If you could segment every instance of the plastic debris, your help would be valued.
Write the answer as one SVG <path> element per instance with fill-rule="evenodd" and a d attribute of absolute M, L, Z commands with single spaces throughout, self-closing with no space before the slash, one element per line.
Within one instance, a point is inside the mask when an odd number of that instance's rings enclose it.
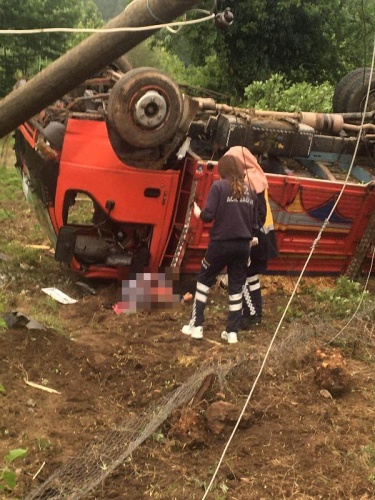
<path fill-rule="evenodd" d="M 62 304 L 73 304 L 77 302 L 77 300 L 70 297 L 56 288 L 52 287 L 50 288 L 43 288 L 42 291 L 53 298 L 53 299 Z"/>
<path fill-rule="evenodd" d="M 33 319 L 26 316 L 19 312 L 15 311 L 10 313 L 6 313 L 3 318 L 8 328 L 19 327 L 25 327 L 31 330 L 46 330 L 46 328 L 42 325 Z"/>

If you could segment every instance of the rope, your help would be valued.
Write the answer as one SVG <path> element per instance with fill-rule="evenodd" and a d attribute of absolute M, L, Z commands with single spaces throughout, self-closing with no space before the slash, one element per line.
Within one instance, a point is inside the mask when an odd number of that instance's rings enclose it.
<path fill-rule="evenodd" d="M 350 319 L 348 321 L 342 328 L 328 343 L 329 344 L 330 344 L 343 333 L 353 320 L 357 314 L 361 306 L 368 288 L 368 284 L 372 271 L 374 263 L 375 257 L 375 246 L 374 246 L 372 255 L 371 260 L 371 264 L 367 276 L 364 288 L 362 293 L 357 307 Z"/>
<path fill-rule="evenodd" d="M 0 34 L 5 35 L 19 35 L 47 33 L 59 32 L 76 33 L 104 33 L 127 32 L 136 32 L 152 30 L 157 30 L 161 28 L 167 28 L 188 25 L 192 25 L 205 22 L 214 19 L 215 15 L 213 14 L 209 14 L 208 11 L 199 11 L 208 14 L 203 17 L 197 19 L 191 20 L 177 21 L 169 23 L 164 23 L 156 25 L 137 27 L 107 28 L 43 28 L 20 30 L 0 30 Z"/>
<path fill-rule="evenodd" d="M 352 170 L 359 146 L 365 117 L 365 112 L 363 112 L 360 128 L 352 160 L 345 180 L 339 195 L 332 209 L 327 218 L 324 222 L 316 238 L 313 243 L 309 254 L 288 302 L 277 326 L 269 345 L 258 373 L 255 379 L 251 389 L 247 397 L 237 421 L 229 438 L 225 446 L 216 468 L 204 494 L 201 500 L 205 500 L 212 486 L 224 459 L 227 451 L 236 432 L 242 418 L 245 412 L 258 382 L 263 371 L 276 338 L 284 319 L 296 293 L 303 276 L 322 234 L 327 226 L 334 211 L 343 194 L 349 179 L 350 174 Z M 364 108 L 366 111 L 368 103 L 371 87 L 375 56 L 375 38 L 374 40 L 374 45 L 371 68 L 366 98 Z"/>

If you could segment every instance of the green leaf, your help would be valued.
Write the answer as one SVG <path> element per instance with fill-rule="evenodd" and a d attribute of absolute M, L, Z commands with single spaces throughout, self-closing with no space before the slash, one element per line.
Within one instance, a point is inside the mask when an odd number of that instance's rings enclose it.
<path fill-rule="evenodd" d="M 16 476 L 14 472 L 7 469 L 2 469 L 4 470 L 0 470 L 0 490 L 13 489 L 15 488 L 16 482 Z"/>
<path fill-rule="evenodd" d="M 15 450 L 10 450 L 10 452 L 4 457 L 5 461 L 10 463 L 11 462 L 18 458 L 24 457 L 27 453 L 27 449 L 13 449 Z"/>

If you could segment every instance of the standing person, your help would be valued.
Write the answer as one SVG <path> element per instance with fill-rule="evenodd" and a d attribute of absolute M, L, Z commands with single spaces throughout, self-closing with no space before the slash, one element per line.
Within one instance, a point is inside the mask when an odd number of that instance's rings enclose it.
<path fill-rule="evenodd" d="M 237 146 L 230 149 L 224 156 L 228 155 L 239 159 L 244 164 L 245 181 L 257 192 L 258 220 L 259 232 L 255 235 L 259 241 L 255 246 L 256 238 L 254 238 L 251 248 L 250 255 L 250 264 L 247 269 L 247 277 L 243 297 L 243 311 L 241 329 L 248 329 L 257 324 L 261 323 L 262 317 L 262 299 L 259 274 L 263 274 L 266 270 L 268 265 L 268 261 L 278 255 L 276 237 L 274 229 L 272 214 L 268 199 L 268 183 L 266 175 L 253 154 L 247 149 L 241 146 Z"/>
<path fill-rule="evenodd" d="M 218 161 L 218 169 L 221 179 L 213 183 L 209 192 L 205 208 L 201 211 L 195 203 L 194 213 L 205 222 L 214 222 L 210 234 L 210 241 L 198 275 L 196 289 L 191 318 L 189 324 L 182 327 L 182 333 L 189 335 L 195 339 L 203 338 L 203 332 L 204 312 L 210 288 L 214 283 L 219 273 L 226 267 L 228 275 L 229 310 L 227 320 L 226 330 L 221 334 L 221 338 L 229 343 L 236 343 L 242 316 L 242 294 L 246 279 L 246 272 L 249 255 L 249 245 L 257 228 L 257 199 L 255 191 L 244 181 L 244 165 L 240 157 L 224 156 Z"/>

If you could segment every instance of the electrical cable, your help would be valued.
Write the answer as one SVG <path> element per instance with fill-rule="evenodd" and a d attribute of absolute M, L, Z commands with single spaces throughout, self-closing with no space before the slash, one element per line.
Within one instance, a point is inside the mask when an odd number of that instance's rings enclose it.
<path fill-rule="evenodd" d="M 182 28 L 184 26 L 179 26 L 179 27 L 175 29 L 169 26 L 168 25 L 167 29 L 170 33 L 175 34 L 179 32 Z M 186 12 L 183 16 L 183 19 L 185 22 L 186 18 Z"/>
<path fill-rule="evenodd" d="M 167 26 L 167 28 L 166 28 L 170 33 L 175 34 L 179 32 L 182 29 L 183 25 L 181 25 L 176 29 L 171 28 L 173 27 Z M 192 9 L 188 11 L 191 12 L 196 12 L 204 14 L 210 16 L 211 13 L 209 11 L 202 9 Z M 186 12 L 183 16 L 183 20 L 186 21 L 187 15 L 187 13 Z M 212 17 L 208 18 L 211 19 L 211 18 Z"/>
<path fill-rule="evenodd" d="M 230 436 L 225 446 L 215 470 L 203 496 L 201 500 L 205 500 L 211 488 L 220 468 L 225 456 L 253 394 L 256 386 L 262 374 L 272 348 L 288 310 L 295 296 L 303 276 L 322 234 L 327 226 L 341 198 L 348 183 L 349 177 L 353 168 L 360 142 L 365 116 L 365 111 L 367 108 L 371 87 L 375 56 L 375 37 L 374 44 L 371 68 L 366 98 L 362 115 L 361 125 L 351 163 L 345 180 L 338 197 L 312 245 L 311 249 L 294 288 L 277 326 L 267 349 L 260 368 L 249 393 Z"/>
<path fill-rule="evenodd" d="M 166 28 L 178 26 L 193 25 L 208 21 L 214 19 L 215 15 L 210 13 L 207 11 L 194 9 L 205 14 L 205 16 L 200 18 L 191 20 L 177 21 L 169 23 L 164 23 L 156 25 L 152 25 L 139 27 L 106 28 L 44 28 L 21 30 L 0 30 L 0 35 L 24 35 L 29 34 L 52 33 L 56 32 L 79 33 L 105 33 L 128 32 L 136 32 L 152 30 L 157 30 L 161 28 Z"/>
<path fill-rule="evenodd" d="M 202 500 L 206 498 L 216 477 L 224 458 L 254 392 L 256 386 L 262 374 L 272 348 L 291 303 L 293 300 L 307 266 L 323 233 L 329 222 L 342 196 L 348 182 L 351 172 L 353 168 L 359 145 L 364 122 L 364 114 L 363 114 L 359 133 L 352 161 L 348 170 L 346 178 L 338 197 L 312 245 L 311 250 L 304 265 L 296 284 L 271 340 L 258 373 L 231 434 L 227 442 L 211 480 L 208 485 Z M 192 20 L 186 20 L 141 27 L 107 28 L 91 29 L 77 28 L 47 28 L 24 30 L 0 30 L 0 34 L 7 35 L 17 35 L 60 32 L 75 33 L 103 33 L 126 32 L 137 32 L 149 30 L 157 30 L 161 28 L 165 28 L 170 29 L 174 27 L 179 27 L 201 23 L 214 19 L 215 15 L 199 9 L 194 9 L 207 15 L 201 18 Z M 364 109 L 367 108 L 374 66 L 375 44 L 374 49 L 371 70 L 369 78 L 369 86 L 365 103 Z M 332 342 L 344 329 L 345 327 L 330 341 Z M 366 286 L 373 266 L 371 265 L 370 271 L 367 279 Z M 157 18 L 151 13 L 152 17 L 157 21 L 162 21 Z M 372 264 L 374 259 L 375 249 L 374 250 Z M 362 300 L 357 309 L 358 310 Z"/>
<path fill-rule="evenodd" d="M 336 335 L 328 342 L 326 343 L 331 344 L 345 331 L 345 330 L 350 324 L 357 314 L 364 299 L 365 295 L 366 294 L 369 281 L 373 269 L 375 258 L 375 245 L 372 253 L 371 262 L 371 264 L 367 276 L 364 288 L 362 293 L 358 304 L 356 309 L 351 317 L 348 321 Z"/>

